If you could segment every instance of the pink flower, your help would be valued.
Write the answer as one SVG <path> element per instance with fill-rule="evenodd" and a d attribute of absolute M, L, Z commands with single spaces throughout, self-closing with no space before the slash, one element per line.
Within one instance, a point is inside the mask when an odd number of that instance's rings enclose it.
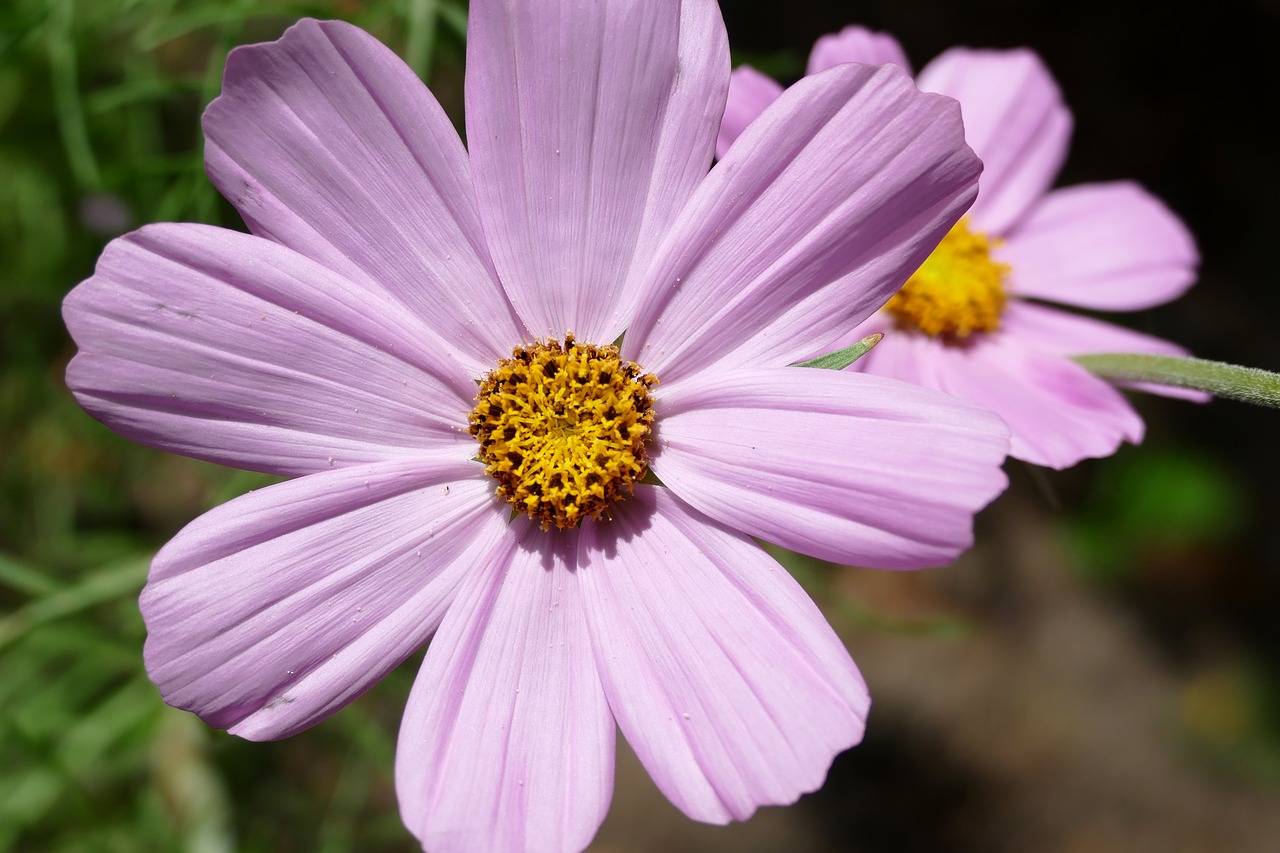
<path fill-rule="evenodd" d="M 67 381 L 84 407 L 124 436 L 177 453 L 296 478 L 244 496 L 197 518 L 157 555 L 141 603 L 148 630 L 146 667 L 167 701 L 248 739 L 284 738 L 332 714 L 431 639 L 400 729 L 396 779 L 404 821 L 429 850 L 581 849 L 591 840 L 611 799 L 615 725 L 672 802 L 698 821 L 727 822 L 820 786 L 833 755 L 860 740 L 869 699 L 854 664 L 815 606 L 753 536 L 836 562 L 903 568 L 945 563 L 971 543 L 971 515 L 1002 489 L 1006 430 L 982 408 L 884 377 L 787 366 L 869 316 L 973 201 L 979 164 L 965 145 L 954 102 L 918 92 L 901 70 L 846 66 L 797 85 L 709 173 L 730 71 L 725 34 L 714 2 L 471 2 L 466 89 L 468 150 L 428 90 L 392 52 L 351 25 L 302 21 L 276 42 L 235 50 L 204 121 L 208 174 L 249 223 L 252 235 L 192 224 L 154 224 L 110 243 L 92 277 L 67 296 L 64 315 L 79 348 Z"/>
<path fill-rule="evenodd" d="M 954 97 L 961 103 L 967 140 L 984 162 L 979 198 L 965 217 L 889 305 L 841 342 L 850 343 L 879 330 L 887 337 L 854 368 L 932 387 L 981 404 L 1000 414 L 1012 431 L 1012 456 L 1058 469 L 1114 452 L 1122 441 L 1140 442 L 1144 424 L 1120 392 L 1070 359 L 1074 356 L 1106 351 L 1182 355 L 1185 351 L 1173 343 L 1040 304 L 1039 299 L 1098 310 L 1138 310 L 1173 300 L 1191 286 L 1198 258 L 1193 240 L 1181 222 L 1158 200 L 1131 182 L 1092 184 L 1048 191 L 1067 153 L 1072 121 L 1056 84 L 1037 56 L 1028 50 L 988 51 L 954 48 L 934 59 L 918 76 L 920 89 Z M 853 26 L 816 42 L 806 72 L 812 75 L 846 62 L 910 64 L 893 37 Z M 748 66 L 735 70 L 717 149 L 721 156 L 783 87 Z M 1143 390 L 1194 399 L 1205 395 L 1169 388 L 1143 385 Z"/>

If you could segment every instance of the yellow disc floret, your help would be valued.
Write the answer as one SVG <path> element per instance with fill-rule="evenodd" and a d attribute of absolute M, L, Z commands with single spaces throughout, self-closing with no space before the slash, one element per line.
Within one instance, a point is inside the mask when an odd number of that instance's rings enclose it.
<path fill-rule="evenodd" d="M 622 361 L 616 347 L 577 343 L 571 334 L 563 342 L 552 340 L 515 348 L 480 384 L 476 406 L 469 416 L 470 431 L 480 442 L 480 459 L 486 464 L 486 472 L 498 481 L 498 495 L 541 524 L 542 529 L 575 527 L 585 518 L 601 518 L 611 503 L 627 495 L 647 471 L 646 441 L 654 418 L 649 390 L 658 381 L 631 362 Z"/>
<path fill-rule="evenodd" d="M 991 260 L 991 251 L 996 243 L 983 233 L 969 230 L 965 220 L 961 220 L 952 228 L 933 252 L 885 307 L 899 322 L 909 328 L 916 328 L 928 335 L 960 340 L 975 332 L 991 332 L 997 328 L 1006 302 L 1004 280 L 1009 271 L 1008 265 Z"/>

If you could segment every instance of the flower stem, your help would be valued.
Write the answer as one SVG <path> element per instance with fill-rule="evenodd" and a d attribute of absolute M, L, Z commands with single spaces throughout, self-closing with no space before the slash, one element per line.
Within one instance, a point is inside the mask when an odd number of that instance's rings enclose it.
<path fill-rule="evenodd" d="M 1079 355 L 1075 360 L 1096 375 L 1109 381 L 1126 382 L 1143 382 L 1204 391 L 1217 396 L 1280 409 L 1280 374 L 1259 369 L 1193 358 L 1136 354 L 1109 354 Z"/>

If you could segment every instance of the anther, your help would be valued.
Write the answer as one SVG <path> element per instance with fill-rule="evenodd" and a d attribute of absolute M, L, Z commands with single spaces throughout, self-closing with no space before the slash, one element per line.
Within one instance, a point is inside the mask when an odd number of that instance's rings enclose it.
<path fill-rule="evenodd" d="M 583 519 L 605 517 L 610 504 L 628 495 L 647 470 L 646 443 L 654 417 L 649 390 L 658 381 L 631 362 L 623 362 L 616 347 L 578 343 L 570 334 L 562 341 L 551 340 L 518 347 L 482 381 L 470 419 L 470 432 L 480 441 L 480 456 L 488 474 L 498 481 L 497 492 L 503 499 L 538 522 L 543 529 L 576 527 Z"/>
<path fill-rule="evenodd" d="M 952 228 L 933 252 L 900 290 L 884 307 L 904 327 L 917 329 L 928 335 L 959 341 L 976 332 L 990 332 L 997 330 L 1006 301 L 1004 282 L 1009 270 L 1008 265 L 992 260 L 991 251 L 996 244 L 983 233 L 971 230 L 963 219 Z"/>

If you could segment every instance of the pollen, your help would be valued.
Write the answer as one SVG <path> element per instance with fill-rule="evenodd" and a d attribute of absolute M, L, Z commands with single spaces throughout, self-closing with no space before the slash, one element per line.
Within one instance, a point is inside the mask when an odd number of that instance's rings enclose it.
<path fill-rule="evenodd" d="M 904 328 L 915 328 L 930 336 L 959 341 L 976 332 L 990 332 L 997 329 L 1006 303 L 1005 280 L 1010 267 L 991 258 L 991 251 L 998 243 L 981 232 L 971 230 L 963 218 L 952 228 L 933 252 L 884 307 Z"/>
<path fill-rule="evenodd" d="M 574 528 L 584 519 L 605 517 L 611 504 L 631 493 L 635 483 L 646 475 L 648 462 L 646 445 L 654 419 L 650 390 L 658 381 L 634 363 L 621 360 L 617 347 L 578 343 L 571 334 L 562 341 L 552 340 L 518 347 L 482 380 L 469 420 L 471 433 L 480 442 L 480 459 L 486 466 L 486 473 L 498 480 L 497 493 L 518 511 L 527 514 L 545 530 Z"/>

